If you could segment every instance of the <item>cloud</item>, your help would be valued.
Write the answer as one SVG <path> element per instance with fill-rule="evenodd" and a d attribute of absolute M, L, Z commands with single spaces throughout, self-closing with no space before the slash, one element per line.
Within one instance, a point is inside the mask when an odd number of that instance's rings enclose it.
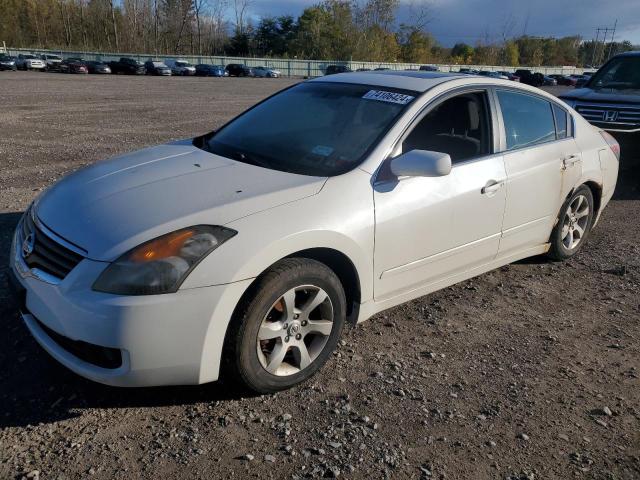
<path fill-rule="evenodd" d="M 425 4 L 430 11 L 432 20 L 427 27 L 441 43 L 449 46 L 457 42 L 475 43 L 486 38 L 493 40 L 501 38 L 506 26 L 510 35 L 558 36 L 579 35 L 586 39 L 594 38 L 598 27 L 612 27 L 618 18 L 615 40 L 629 40 L 636 44 L 640 44 L 640 0 L 617 0 L 610 2 L 603 2 L 599 0 L 539 0 L 533 1 L 511 0 L 402 0 L 398 15 L 398 22 L 410 22 L 412 4 L 415 8 Z M 251 4 L 251 13 L 254 18 L 287 14 L 297 16 L 307 7 L 319 3 L 320 0 L 254 0 Z M 610 39 L 611 30 L 606 38 Z"/>

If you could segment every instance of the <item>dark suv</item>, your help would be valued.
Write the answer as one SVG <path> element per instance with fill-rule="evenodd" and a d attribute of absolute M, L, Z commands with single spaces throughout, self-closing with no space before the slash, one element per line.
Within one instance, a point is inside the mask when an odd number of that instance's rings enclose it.
<path fill-rule="evenodd" d="M 580 113 L 584 118 L 594 125 L 612 133 L 620 143 L 623 152 L 636 148 L 640 143 L 640 51 L 618 54 L 612 58 L 604 65 L 580 88 L 564 93 L 560 97 L 563 101 Z"/>
<path fill-rule="evenodd" d="M 254 76 L 253 70 L 245 65 L 241 64 L 230 64 L 225 67 L 225 69 L 230 76 L 244 77 L 249 76 Z"/>
<path fill-rule="evenodd" d="M 352 71 L 350 68 L 344 65 L 328 65 L 325 70 L 325 75 L 329 75 L 341 73 L 347 73 Z"/>
<path fill-rule="evenodd" d="M 515 71 L 515 75 L 520 78 L 520 82 L 532 86 L 539 87 L 545 84 L 545 76 L 540 73 L 534 72 L 531 70 L 523 69 L 519 69 Z"/>
<path fill-rule="evenodd" d="M 108 64 L 114 74 L 122 73 L 125 74 L 143 75 L 147 72 L 144 66 L 140 61 L 132 58 L 122 57 L 117 61 L 113 61 Z"/>

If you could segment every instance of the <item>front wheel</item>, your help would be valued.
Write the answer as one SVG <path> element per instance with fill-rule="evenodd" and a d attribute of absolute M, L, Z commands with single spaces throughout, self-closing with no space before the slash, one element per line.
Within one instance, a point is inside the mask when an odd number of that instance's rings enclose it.
<path fill-rule="evenodd" d="M 260 277 L 252 287 L 252 293 L 240 308 L 229 329 L 224 353 L 230 377 L 238 379 L 249 389 L 259 393 L 270 393 L 289 388 L 306 380 L 316 373 L 326 362 L 336 346 L 346 319 L 346 302 L 343 287 L 334 272 L 322 263 L 313 260 L 290 258 L 281 261 Z"/>
<path fill-rule="evenodd" d="M 594 215 L 594 199 L 591 191 L 587 186 L 581 185 L 562 206 L 557 222 L 552 232 L 550 239 L 551 247 L 549 251 L 548 256 L 556 260 L 565 260 L 570 258 L 577 254 L 584 244 L 590 232 Z"/>

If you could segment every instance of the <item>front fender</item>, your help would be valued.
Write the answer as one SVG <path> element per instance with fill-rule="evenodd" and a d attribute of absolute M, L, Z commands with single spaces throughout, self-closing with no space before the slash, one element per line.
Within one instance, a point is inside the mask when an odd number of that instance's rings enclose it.
<path fill-rule="evenodd" d="M 330 178 L 323 189 L 318 194 L 242 218 L 225 225 L 238 231 L 237 235 L 206 257 L 186 279 L 181 288 L 192 288 L 233 283 L 257 277 L 277 261 L 299 251 L 314 248 L 327 248 L 339 251 L 350 259 L 357 271 L 360 281 L 362 302 L 373 297 L 374 207 L 369 175 L 362 171 L 356 170 L 342 176 Z"/>

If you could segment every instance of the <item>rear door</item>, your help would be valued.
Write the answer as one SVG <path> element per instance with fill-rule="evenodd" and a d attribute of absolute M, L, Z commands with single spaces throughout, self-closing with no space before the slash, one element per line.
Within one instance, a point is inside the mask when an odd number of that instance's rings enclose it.
<path fill-rule="evenodd" d="M 496 94 L 500 111 L 505 165 L 507 175 L 506 190 L 507 198 L 503 226 L 503 232 L 498 255 L 504 257 L 535 247 L 547 242 L 561 203 L 563 187 L 563 175 L 566 157 L 572 154 L 576 149 L 572 138 L 557 139 L 554 113 L 551 102 L 544 98 L 528 92 L 505 89 L 497 89 Z"/>

